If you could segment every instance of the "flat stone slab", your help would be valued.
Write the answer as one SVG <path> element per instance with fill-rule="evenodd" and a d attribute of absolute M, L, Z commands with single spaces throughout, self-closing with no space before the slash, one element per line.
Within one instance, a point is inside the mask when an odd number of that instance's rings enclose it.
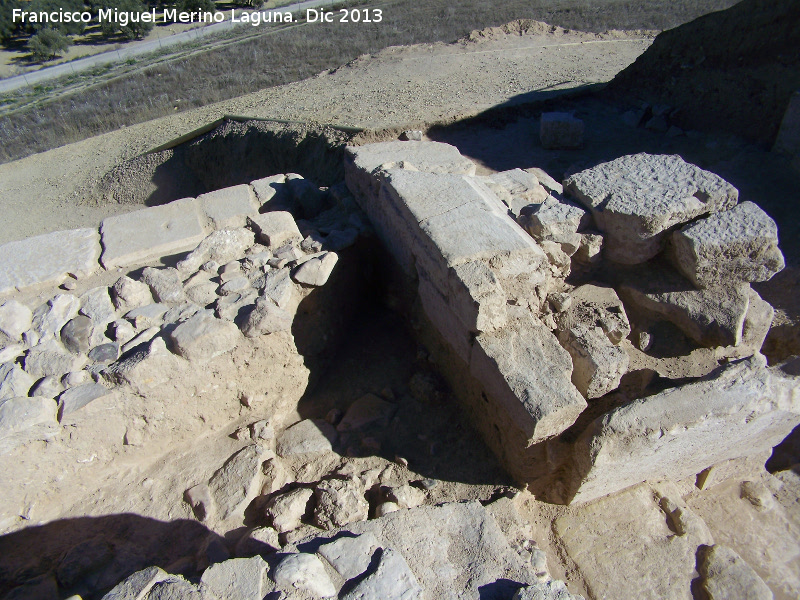
<path fill-rule="evenodd" d="M 91 402 L 112 393 L 109 389 L 97 383 L 87 383 L 71 388 L 62 393 L 59 397 L 59 419 L 82 408 Z"/>
<path fill-rule="evenodd" d="M 284 211 L 275 211 L 249 217 L 248 221 L 251 226 L 258 234 L 260 241 L 272 248 L 277 248 L 291 242 L 295 242 L 299 243 L 303 238 L 291 213 Z"/>
<path fill-rule="evenodd" d="M 407 162 L 420 171 L 431 173 L 443 174 L 447 173 L 456 174 L 475 175 L 476 166 L 472 161 L 462 156 L 456 147 L 439 142 L 419 141 L 388 141 L 356 147 L 346 147 L 345 152 L 345 164 L 350 163 L 357 168 L 367 173 L 371 173 L 377 168 L 389 163 Z"/>
<path fill-rule="evenodd" d="M 225 188 L 197 196 L 197 202 L 208 226 L 216 229 L 245 227 L 247 216 L 257 213 L 258 205 L 254 191 L 249 185 L 244 184 Z"/>
<path fill-rule="evenodd" d="M 572 425 L 588 404 L 571 382 L 572 362 L 568 353 L 561 346 L 550 330 L 531 317 L 510 321 L 507 327 L 492 333 L 482 333 L 476 337 L 470 362 L 470 370 L 473 376 L 484 385 L 489 396 L 507 412 L 511 419 L 526 436 L 531 444 L 556 436 Z"/>
<path fill-rule="evenodd" d="M 106 269 L 128 266 L 144 262 L 151 258 L 165 256 L 193 249 L 202 241 L 206 234 L 202 224 L 196 200 L 192 198 L 186 198 L 161 205 L 107 218 L 101 224 L 103 251 L 101 262 Z"/>
<path fill-rule="evenodd" d="M 88 228 L 54 232 L 8 243 L 0 246 L 0 295 L 34 286 L 59 283 L 69 274 L 79 278 L 89 275 L 99 270 L 100 240 L 97 230 Z"/>
<path fill-rule="evenodd" d="M 767 368 L 764 356 L 756 355 L 719 368 L 702 380 L 650 396 L 613 410 L 592 423 L 575 444 L 575 470 L 571 483 L 573 504 L 587 502 L 644 481 L 679 480 L 696 474 L 716 463 L 765 451 L 777 445 L 800 421 L 800 378 L 787 375 L 779 367 Z"/>
<path fill-rule="evenodd" d="M 26 430 L 39 425 L 52 426 L 57 426 L 57 405 L 53 399 L 41 397 L 18 397 L 0 401 L 0 439 Z"/>
<path fill-rule="evenodd" d="M 672 235 L 675 263 L 679 270 L 697 286 L 704 288 L 726 285 L 732 282 L 759 282 L 768 280 L 785 266 L 784 258 L 778 247 L 778 229 L 775 221 L 753 202 L 743 202 L 732 209 L 715 214 L 686 226 Z"/>
<path fill-rule="evenodd" d="M 626 156 L 601 164 L 568 177 L 564 182 L 564 190 L 592 211 L 596 225 L 606 236 L 605 256 L 622 264 L 635 264 L 647 261 L 662 250 L 665 230 L 700 216 L 732 208 L 738 201 L 738 190 L 719 176 L 686 162 L 678 155 L 653 155 L 642 153 Z"/>

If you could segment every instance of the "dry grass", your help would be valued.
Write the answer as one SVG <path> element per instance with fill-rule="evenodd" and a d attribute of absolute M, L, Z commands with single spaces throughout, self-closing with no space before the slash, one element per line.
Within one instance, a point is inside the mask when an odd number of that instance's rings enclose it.
<path fill-rule="evenodd" d="M 377 5 L 383 9 L 383 23 L 353 26 L 318 24 L 279 28 L 267 25 L 258 28 L 259 36 L 247 28 L 234 39 L 221 40 L 215 45 L 208 37 L 202 41 L 204 51 L 184 52 L 177 58 L 163 60 L 102 83 L 50 98 L 55 86 L 35 90 L 36 99 L 0 117 L 0 162 L 5 162 L 154 118 L 228 99 L 270 87 L 304 79 L 321 71 L 342 65 L 362 54 L 374 52 L 391 45 L 453 41 L 476 29 L 499 25 L 521 18 L 538 20 L 566 28 L 598 32 L 609 29 L 668 29 L 711 11 L 726 8 L 734 4 L 734 0 L 509 0 L 502 2 L 479 0 L 430 0 L 392 0 Z"/>

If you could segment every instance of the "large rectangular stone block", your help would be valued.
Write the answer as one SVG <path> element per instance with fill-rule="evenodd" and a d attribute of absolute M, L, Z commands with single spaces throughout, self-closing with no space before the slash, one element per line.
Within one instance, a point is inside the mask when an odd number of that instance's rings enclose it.
<path fill-rule="evenodd" d="M 258 214 L 258 204 L 252 186 L 243 184 L 214 191 L 198 196 L 197 201 L 209 227 L 215 229 L 244 227 L 248 216 Z"/>
<path fill-rule="evenodd" d="M 21 290 L 33 286 L 58 283 L 69 274 L 79 278 L 88 275 L 99 269 L 98 259 L 100 255 L 100 237 L 96 229 L 78 229 L 74 230 L 59 231 L 8 243 L 0 246 L 0 294 L 11 292 L 17 289 Z"/>
<path fill-rule="evenodd" d="M 513 320 L 505 327 L 495 332 L 478 334 L 473 345 L 470 366 L 471 373 L 484 387 L 491 400 L 508 413 L 512 420 L 528 437 L 529 445 L 554 437 L 572 425 L 588 404 L 571 382 L 572 363 L 569 354 L 561 347 L 553 334 L 533 316 Z"/>
<path fill-rule="evenodd" d="M 186 198 L 162 205 L 107 218 L 101 224 L 103 251 L 101 259 L 103 266 L 108 269 L 133 265 L 155 257 L 166 256 L 195 248 L 206 235 L 200 216 L 196 200 L 191 198 Z"/>
<path fill-rule="evenodd" d="M 461 155 L 457 148 L 448 144 L 436 142 L 422 141 L 388 141 L 356 147 L 347 147 L 345 153 L 345 168 L 353 167 L 366 173 L 370 173 L 379 167 L 392 163 L 396 164 L 402 162 L 408 163 L 419 171 L 441 174 L 445 173 L 475 175 L 476 166 L 473 162 Z"/>
<path fill-rule="evenodd" d="M 800 421 L 800 377 L 787 375 L 780 367 L 767 368 L 764 356 L 756 355 L 719 368 L 705 379 L 634 401 L 595 420 L 579 438 L 575 446 L 575 466 L 572 481 L 572 503 L 586 502 L 647 480 L 679 480 L 699 473 L 710 466 L 727 460 L 756 454 L 772 448 L 785 438 Z"/>

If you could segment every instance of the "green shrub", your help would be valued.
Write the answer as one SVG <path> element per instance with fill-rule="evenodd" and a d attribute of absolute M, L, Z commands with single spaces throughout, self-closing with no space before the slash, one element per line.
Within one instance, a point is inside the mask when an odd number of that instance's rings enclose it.
<path fill-rule="evenodd" d="M 70 38 L 57 30 L 46 28 L 41 30 L 30 38 L 28 45 L 34 60 L 40 61 L 54 58 L 61 52 L 65 51 L 71 44 Z"/>

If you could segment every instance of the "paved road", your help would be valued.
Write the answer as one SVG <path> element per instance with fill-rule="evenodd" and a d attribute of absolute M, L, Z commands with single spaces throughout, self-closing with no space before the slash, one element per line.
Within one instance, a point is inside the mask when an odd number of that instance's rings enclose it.
<path fill-rule="evenodd" d="M 62 76 L 76 73 L 97 66 L 121 61 L 167 47 L 194 40 L 198 38 L 239 27 L 253 27 L 248 23 L 234 23 L 227 19 L 226 21 L 186 31 L 154 40 L 131 43 L 118 50 L 113 50 L 8 78 L 0 81 L 0 93 L 8 92 L 26 86 L 30 86 Z M 261 13 L 265 14 L 304 11 L 308 8 L 331 5 L 337 0 L 307 0 Z M 271 27 L 268 22 L 258 27 Z"/>

